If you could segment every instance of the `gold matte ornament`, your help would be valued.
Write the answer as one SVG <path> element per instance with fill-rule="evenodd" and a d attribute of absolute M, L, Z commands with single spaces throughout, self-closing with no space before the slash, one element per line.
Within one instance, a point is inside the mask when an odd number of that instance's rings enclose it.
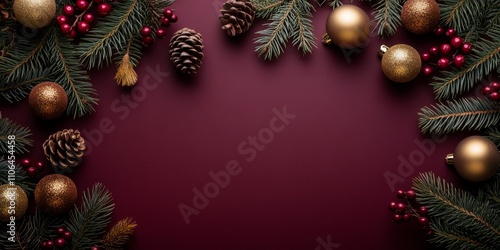
<path fill-rule="evenodd" d="M 420 72 L 421 67 L 422 63 L 421 61 L 420 54 L 414 48 L 408 45 L 404 44 L 400 44 L 389 47 L 385 45 L 381 46 L 379 53 L 382 57 L 381 66 L 384 74 L 391 80 L 395 82 L 401 83 L 408 82 L 416 78 Z"/>
<path fill-rule="evenodd" d="M 19 22 L 25 26 L 33 29 L 37 29 L 42 28 L 46 26 L 51 23 L 55 16 L 56 12 L 56 2 L 53 0 L 14 0 L 13 8 L 13 12 L 15 17 Z"/>
<path fill-rule="evenodd" d="M 404 27 L 409 31 L 416 34 L 423 34 L 428 33 L 434 30 L 437 26 L 439 22 L 440 18 L 440 9 L 438 5 L 435 0 L 409 0 L 405 2 L 402 8 L 401 16 L 401 20 Z"/>
<path fill-rule="evenodd" d="M 59 84 L 52 82 L 44 82 L 35 86 L 31 91 L 29 97 L 29 103 L 32 109 L 37 116 L 41 118 L 46 120 L 50 120 L 55 119 L 59 117 L 65 112 L 67 107 L 68 101 L 67 95 L 65 91 Z"/>
<path fill-rule="evenodd" d="M 364 46 L 369 37 L 370 31 L 370 20 L 368 14 L 360 8 L 354 5 L 345 4 L 345 5 L 333 9 L 327 19 L 326 26 L 326 33 L 323 37 L 323 43 L 327 45 L 333 43 L 342 48 L 351 49 Z"/>
<path fill-rule="evenodd" d="M 76 186 L 73 181 L 69 178 L 63 175 L 59 174 L 54 174 L 46 176 L 40 180 L 35 189 L 35 201 L 37 206 L 45 212 L 55 215 L 62 214 L 68 212 L 74 205 L 76 201 L 77 197 L 77 190 Z"/>
<path fill-rule="evenodd" d="M 14 216 L 16 220 L 24 216 L 25 212 L 27 211 L 28 205 L 28 198 L 24 190 L 18 186 L 13 186 L 9 184 L 5 184 L 0 186 L 0 222 L 9 222 L 11 216 Z"/>
<path fill-rule="evenodd" d="M 453 154 L 449 154 L 446 158 L 446 162 L 451 165 L 452 163 L 461 177 L 469 181 L 474 182 L 482 182 L 492 177 L 497 171 L 500 165 L 500 153 L 493 142 L 485 137 L 481 136 L 471 136 L 464 139 L 456 146 Z"/>

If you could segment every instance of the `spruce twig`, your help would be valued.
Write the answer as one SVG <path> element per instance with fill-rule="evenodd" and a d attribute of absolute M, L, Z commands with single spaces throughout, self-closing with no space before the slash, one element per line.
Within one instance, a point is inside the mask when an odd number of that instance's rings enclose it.
<path fill-rule="evenodd" d="M 125 219 L 121 220 L 109 230 L 109 232 L 104 236 L 102 240 L 102 244 L 106 250 L 118 250 L 123 249 L 124 245 L 126 245 L 130 240 L 131 236 L 132 236 L 137 225 L 130 217 Z"/>
<path fill-rule="evenodd" d="M 0 117 L 0 154 L 7 155 L 9 150 L 8 145 L 9 139 L 9 135 L 15 135 L 15 153 L 17 154 L 28 153 L 28 147 L 32 146 L 33 141 L 30 137 L 32 136 L 31 132 L 29 128 L 20 126 L 9 119 Z"/>
<path fill-rule="evenodd" d="M 32 196 L 33 193 L 36 185 L 36 181 L 32 178 L 28 176 L 25 170 L 21 168 L 18 164 L 15 164 L 16 168 L 15 169 L 15 178 L 14 183 L 25 191 L 28 196 Z M 11 169 L 8 167 L 12 165 L 4 158 L 0 156 L 0 185 L 6 184 L 10 184 L 8 177 L 9 177 L 8 171 Z"/>
<path fill-rule="evenodd" d="M 398 28 L 401 24 L 401 16 L 400 18 L 402 7 L 401 0 L 378 0 L 374 5 L 375 10 L 373 13 L 376 23 L 375 30 L 377 30 L 377 35 L 380 37 L 387 36 L 391 36 L 395 34 Z"/>

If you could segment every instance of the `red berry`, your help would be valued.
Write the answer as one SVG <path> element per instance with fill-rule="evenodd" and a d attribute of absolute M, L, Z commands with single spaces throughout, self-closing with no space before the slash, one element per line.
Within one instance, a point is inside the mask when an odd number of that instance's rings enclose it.
<path fill-rule="evenodd" d="M 396 194 L 397 198 L 401 199 L 405 198 L 406 194 L 405 193 L 403 190 L 397 190 Z"/>
<path fill-rule="evenodd" d="M 63 236 L 66 231 L 66 228 L 62 227 L 58 227 L 56 230 L 56 234 L 59 236 Z"/>
<path fill-rule="evenodd" d="M 459 68 L 463 66 L 465 63 L 465 57 L 463 55 L 457 54 L 459 55 L 454 56 L 453 61 L 455 66 Z"/>
<path fill-rule="evenodd" d="M 492 101 L 496 101 L 500 100 L 500 94 L 497 92 L 492 92 L 489 96 Z"/>
<path fill-rule="evenodd" d="M 97 11 L 99 15 L 104 16 L 108 15 L 111 11 L 111 7 L 110 5 L 106 3 L 102 3 L 97 6 Z"/>
<path fill-rule="evenodd" d="M 439 59 L 438 63 L 438 67 L 441 69 L 447 69 L 449 65 L 449 60 L 446 58 L 442 58 L 440 59 Z"/>
<path fill-rule="evenodd" d="M 77 37 L 78 34 L 76 30 L 72 29 L 69 33 L 69 38 L 73 39 Z"/>
<path fill-rule="evenodd" d="M 452 38 L 450 43 L 453 48 L 457 48 L 457 49 L 461 47 L 463 43 L 463 39 L 461 37 L 457 36 L 456 36 Z"/>
<path fill-rule="evenodd" d="M 142 41 L 143 45 L 147 46 L 153 43 L 153 38 L 149 36 L 150 37 L 143 37 Z"/>
<path fill-rule="evenodd" d="M 419 210 L 417 211 L 419 215 L 424 216 L 428 214 L 428 210 L 425 206 L 421 206 L 417 209 Z"/>
<path fill-rule="evenodd" d="M 427 231 L 427 236 L 431 237 L 432 236 L 434 235 L 434 231 L 430 229 Z"/>
<path fill-rule="evenodd" d="M 66 243 L 66 242 L 64 238 L 57 238 L 55 242 L 55 245 L 60 248 L 61 248 L 65 247 Z"/>
<path fill-rule="evenodd" d="M 34 167 L 28 167 L 26 170 L 27 175 L 31 177 L 32 177 L 36 176 L 37 172 L 37 169 Z"/>
<path fill-rule="evenodd" d="M 175 13 L 173 14 L 172 14 L 171 18 L 169 18 L 172 23 L 176 23 L 178 21 L 178 17 Z"/>
<path fill-rule="evenodd" d="M 490 86 L 492 90 L 496 91 L 500 90 L 500 83 L 496 82 L 491 82 L 489 86 Z"/>
<path fill-rule="evenodd" d="M 70 241 L 72 237 L 72 233 L 69 231 L 65 231 L 63 235 L 63 238 L 66 240 Z"/>
<path fill-rule="evenodd" d="M 429 221 L 427 217 L 421 216 L 423 217 L 419 217 L 418 219 L 418 223 L 422 226 L 427 226 L 429 225 Z"/>
<path fill-rule="evenodd" d="M 85 11 L 87 9 L 89 5 L 87 1 L 85 0 L 77 0 L 75 4 L 76 8 L 81 11 Z"/>
<path fill-rule="evenodd" d="M 425 76 L 429 76 L 432 75 L 433 72 L 433 68 L 430 66 L 425 66 L 423 69 L 423 73 Z"/>
<path fill-rule="evenodd" d="M 63 24 L 67 23 L 67 17 L 64 15 L 58 15 L 57 18 L 56 18 L 59 25 L 63 25 Z"/>
<path fill-rule="evenodd" d="M 91 249 L 92 250 L 102 250 L 100 248 L 96 246 L 92 246 Z"/>
<path fill-rule="evenodd" d="M 170 25 L 170 20 L 168 18 L 164 17 L 162 17 L 161 24 L 163 27 L 167 27 L 167 29 Z"/>
<path fill-rule="evenodd" d="M 450 28 L 446 30 L 446 36 L 450 38 L 454 37 L 455 35 L 456 37 L 456 30 L 454 28 Z"/>
<path fill-rule="evenodd" d="M 414 200 L 416 196 L 416 192 L 413 190 L 408 190 L 406 193 L 407 198 L 411 200 Z"/>
<path fill-rule="evenodd" d="M 404 222 L 410 221 L 411 217 L 411 215 L 407 213 L 406 212 L 403 216 L 403 221 L 406 221 Z"/>
<path fill-rule="evenodd" d="M 26 158 L 27 159 L 22 159 L 20 164 L 22 164 L 20 165 L 24 168 L 26 168 L 31 166 L 31 162 L 30 160 Z"/>
<path fill-rule="evenodd" d="M 86 13 L 83 18 L 83 20 L 89 24 L 93 23 L 95 19 L 94 15 L 91 13 Z"/>
<path fill-rule="evenodd" d="M 388 206 L 389 210 L 391 211 L 395 211 L 397 208 L 397 203 L 395 202 L 390 202 Z"/>
<path fill-rule="evenodd" d="M 80 34 L 84 34 L 88 33 L 90 29 L 90 26 L 87 22 L 83 21 L 79 21 L 77 25 L 77 29 Z"/>
<path fill-rule="evenodd" d="M 145 26 L 141 29 L 140 34 L 144 37 L 151 36 L 152 32 L 152 30 L 149 26 Z"/>
<path fill-rule="evenodd" d="M 392 219 L 393 222 L 398 223 L 402 221 L 403 220 L 403 216 L 399 214 L 393 214 Z"/>
<path fill-rule="evenodd" d="M 434 46 L 430 48 L 429 53 L 433 55 L 437 55 L 439 52 L 439 51 L 438 47 Z"/>
<path fill-rule="evenodd" d="M 54 241 L 48 240 L 46 242 L 46 248 L 44 249 L 53 249 L 54 247 Z"/>
<path fill-rule="evenodd" d="M 434 32 L 436 34 L 434 35 L 440 36 L 444 34 L 445 33 L 445 29 L 443 27 L 440 27 L 436 28 Z"/>
<path fill-rule="evenodd" d="M 72 29 L 71 25 L 67 24 L 64 24 L 60 26 L 61 32 L 63 34 L 68 34 Z"/>
<path fill-rule="evenodd" d="M 489 86 L 485 86 L 482 88 L 482 92 L 484 95 L 488 95 L 492 93 L 493 91 L 493 89 Z"/>
<path fill-rule="evenodd" d="M 70 5 L 66 5 L 63 7 L 63 11 L 64 15 L 69 16 L 70 16 L 74 15 L 75 11 L 75 10 L 74 6 Z"/>
<path fill-rule="evenodd" d="M 425 62 L 429 61 L 429 60 L 431 57 L 432 56 L 428 53 L 422 53 L 421 56 L 422 61 Z"/>
<path fill-rule="evenodd" d="M 172 10 L 167 8 L 167 9 L 164 10 L 164 17 L 168 19 L 170 19 L 172 17 L 173 13 L 173 12 Z"/>
<path fill-rule="evenodd" d="M 156 34 L 157 38 L 161 38 L 160 39 L 166 36 L 166 32 L 167 32 L 165 28 L 158 28 L 158 31 L 157 29 Z"/>
<path fill-rule="evenodd" d="M 442 44 L 440 47 L 440 51 L 442 55 L 447 55 L 451 53 L 452 47 L 448 44 L 444 43 L 446 44 Z"/>
<path fill-rule="evenodd" d="M 40 247 L 43 249 L 47 249 L 47 241 L 43 241 L 40 243 Z"/>
<path fill-rule="evenodd" d="M 397 206 L 397 212 L 403 214 L 405 211 L 406 213 L 406 205 L 403 203 L 398 203 Z"/>
<path fill-rule="evenodd" d="M 469 54 L 471 53 L 473 48 L 471 43 L 467 42 L 463 43 L 463 44 L 461 49 L 464 54 Z"/>

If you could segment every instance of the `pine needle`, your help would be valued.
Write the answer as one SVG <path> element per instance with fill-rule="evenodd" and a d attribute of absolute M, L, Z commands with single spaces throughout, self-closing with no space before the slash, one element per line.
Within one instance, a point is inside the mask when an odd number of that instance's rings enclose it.
<path fill-rule="evenodd" d="M 32 196 L 36 183 L 35 179 L 32 178 L 28 176 L 25 170 L 20 167 L 21 166 L 16 165 L 15 174 L 15 178 L 14 183 L 20 187 L 25 191 L 28 196 Z M 10 170 L 9 166 L 10 166 L 9 162 L 2 157 L 0 157 L 0 185 L 6 184 L 10 184 L 8 177 L 9 176 L 8 171 Z"/>
<path fill-rule="evenodd" d="M 15 123 L 11 120 L 7 118 L 0 118 L 0 155 L 8 155 L 9 147 L 9 135 L 15 135 L 15 154 L 21 154 L 29 152 L 28 147 L 32 146 L 33 141 L 31 138 L 32 134 L 29 128 L 21 126 Z"/>
<path fill-rule="evenodd" d="M 131 237 L 134 233 L 134 231 L 137 226 L 135 222 L 134 223 L 130 217 L 125 219 L 121 220 L 109 230 L 109 231 L 104 237 L 102 241 L 103 246 L 108 250 L 118 250 L 123 249 L 124 245 L 125 245 L 129 242 Z"/>
<path fill-rule="evenodd" d="M 398 28 L 401 24 L 401 20 L 400 15 L 401 15 L 402 5 L 401 0 L 378 0 L 374 5 L 375 10 L 373 13 L 376 23 L 375 30 L 377 30 L 377 35 L 380 37 L 387 36 L 391 36 L 395 34 Z"/>

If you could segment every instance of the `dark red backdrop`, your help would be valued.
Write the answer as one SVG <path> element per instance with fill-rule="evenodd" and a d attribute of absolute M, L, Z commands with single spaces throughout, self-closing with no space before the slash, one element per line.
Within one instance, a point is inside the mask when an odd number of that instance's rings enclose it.
<path fill-rule="evenodd" d="M 419 132 L 417 113 L 422 106 L 434 103 L 431 87 L 421 77 L 410 84 L 391 84 L 382 74 L 377 51 L 381 44 L 409 43 L 421 51 L 433 41 L 432 36 L 414 36 L 401 29 L 394 38 L 382 41 L 373 36 L 366 48 L 348 57 L 339 49 L 323 47 L 320 42 L 329 8 L 324 6 L 314 14 L 315 35 L 318 39 L 318 48 L 304 59 L 290 44 L 283 56 L 272 63 L 259 59 L 254 52 L 253 33 L 261 28 L 262 22 L 256 23 L 249 34 L 238 39 L 230 39 L 220 29 L 217 11 L 223 0 L 209 1 L 183 0 L 173 4 L 181 20 L 169 30 L 169 38 L 176 29 L 190 27 L 203 34 L 206 57 L 201 70 L 195 78 L 187 79 L 176 74 L 168 59 L 168 40 L 162 40 L 146 50 L 138 71 L 140 80 L 135 89 L 128 91 L 117 86 L 113 80 L 115 68 L 93 73 L 92 78 L 101 100 L 95 114 L 75 121 L 69 118 L 50 123 L 44 123 L 34 118 L 26 102 L 2 107 L 3 115 L 31 128 L 35 135 L 35 145 L 30 156 L 34 159 L 43 160 L 41 145 L 48 135 L 64 128 L 76 128 L 84 132 L 91 150 L 80 168 L 71 176 L 81 191 L 100 181 L 112 191 L 116 204 L 114 221 L 131 215 L 139 225 L 130 249 L 322 249 L 321 242 L 332 242 L 330 249 L 419 249 L 430 248 L 416 223 L 394 226 L 386 206 L 395 196 L 383 174 L 398 175 L 395 187 L 406 189 L 411 186 L 411 178 L 422 172 L 431 170 L 456 183 L 460 181 L 452 169 L 445 166 L 443 158 L 465 134 L 451 135 L 430 152 L 423 152 L 415 142 L 430 139 Z M 241 169 L 207 206 L 189 217 L 191 223 L 187 226 L 179 209 L 181 203 L 193 207 L 194 188 L 201 190 L 213 180 L 208 173 L 223 171 L 230 160 L 238 161 Z M 246 158 L 251 155 L 238 153 L 239 145 L 269 126 L 274 108 L 281 110 L 285 107 L 296 117 L 248 162 Z M 411 167 L 404 173 L 397 173 L 402 160 L 409 160 Z M 96 133 L 99 129 L 104 133 L 101 139 Z"/>

